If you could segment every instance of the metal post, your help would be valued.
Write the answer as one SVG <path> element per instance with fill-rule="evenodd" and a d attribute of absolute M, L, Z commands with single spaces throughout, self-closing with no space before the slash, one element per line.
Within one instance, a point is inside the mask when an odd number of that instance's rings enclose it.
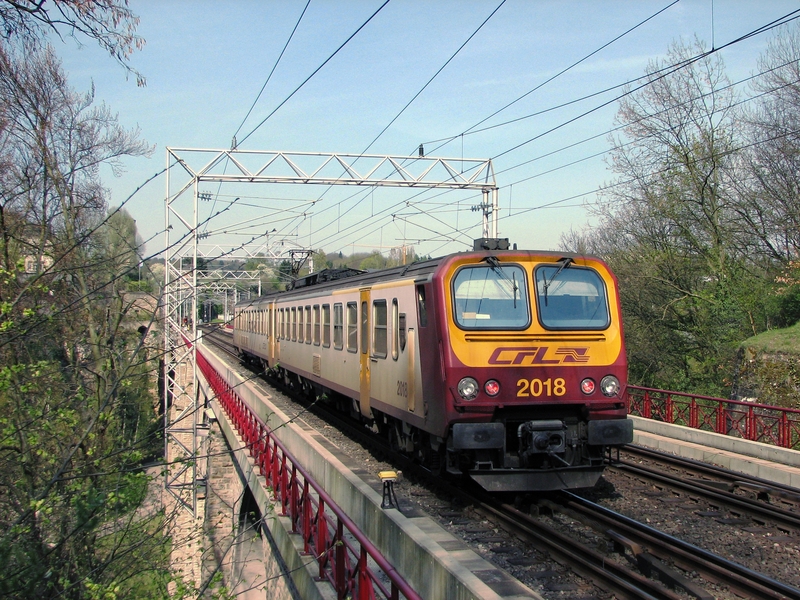
<path fill-rule="evenodd" d="M 488 216 L 489 205 L 488 201 L 489 191 L 488 189 L 482 189 L 482 196 L 483 197 L 482 204 L 483 212 L 482 225 L 482 238 L 489 238 L 489 225 Z"/>
<path fill-rule="evenodd" d="M 492 188 L 492 238 L 498 238 L 498 224 L 499 202 L 499 188 Z"/>

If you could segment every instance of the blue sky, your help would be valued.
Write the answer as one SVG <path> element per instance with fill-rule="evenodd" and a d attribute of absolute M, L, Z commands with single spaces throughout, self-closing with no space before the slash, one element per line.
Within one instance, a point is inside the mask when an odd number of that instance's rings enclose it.
<path fill-rule="evenodd" d="M 554 249 L 565 231 L 582 228 L 592 219 L 587 205 L 595 200 L 594 190 L 614 177 L 599 154 L 610 148 L 605 135 L 586 141 L 613 128 L 614 103 L 515 150 L 506 151 L 614 97 L 609 94 L 479 133 L 464 136 L 440 147 L 433 141 L 456 136 L 669 4 L 671 0 L 598 2 L 508 0 L 368 151 L 373 154 L 414 155 L 420 143 L 434 156 L 492 158 L 500 191 L 500 235 L 528 249 Z M 97 101 L 108 104 L 126 128 L 140 127 L 142 138 L 156 147 L 152 157 L 126 160 L 124 176 L 102 175 L 115 206 L 166 164 L 166 147 L 226 149 L 260 91 L 307 1 L 177 1 L 131 0 L 130 7 L 141 19 L 138 33 L 147 41 L 144 49 L 133 55 L 130 63 L 146 77 L 147 86 L 139 88 L 108 55 L 88 41 L 80 48 L 70 39 L 55 45 L 74 88 L 84 90 L 94 83 Z M 500 0 L 421 1 L 391 0 L 373 20 L 263 125 L 256 127 L 384 2 L 380 0 L 312 0 L 276 71 L 238 136 L 241 149 L 320 152 L 361 153 L 499 4 Z M 207 187 L 217 201 L 201 205 L 201 220 L 239 196 L 240 201 L 207 224 L 207 243 L 230 247 L 256 236 L 256 243 L 280 241 L 347 253 L 409 243 L 421 254 L 437 255 L 467 249 L 481 233 L 481 214 L 470 209 L 482 200 L 471 192 L 417 192 L 312 186 L 215 186 Z M 702 0 L 683 0 L 480 126 L 495 125 L 547 109 L 642 75 L 649 61 L 662 58 L 673 41 L 697 39 L 720 46 L 797 8 L 795 1 L 714 0 Z M 166 180 L 160 176 L 127 203 L 151 255 L 164 246 Z M 756 71 L 758 58 L 772 34 L 764 34 L 721 51 L 730 79 L 736 82 Z M 580 141 L 575 147 L 547 155 Z"/>

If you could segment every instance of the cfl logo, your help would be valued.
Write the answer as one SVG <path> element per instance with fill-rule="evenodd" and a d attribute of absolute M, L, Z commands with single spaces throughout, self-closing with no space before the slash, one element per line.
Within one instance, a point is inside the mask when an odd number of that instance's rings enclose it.
<path fill-rule="evenodd" d="M 558 347 L 550 354 L 551 358 L 547 358 L 550 347 L 545 346 L 537 347 L 497 347 L 487 362 L 492 365 L 508 365 L 517 366 L 540 365 L 549 365 L 575 363 L 581 364 L 589 362 L 588 347 Z"/>

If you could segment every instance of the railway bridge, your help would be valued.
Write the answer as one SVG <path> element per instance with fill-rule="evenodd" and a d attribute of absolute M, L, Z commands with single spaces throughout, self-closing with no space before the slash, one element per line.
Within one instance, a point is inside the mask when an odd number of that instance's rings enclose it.
<path fill-rule="evenodd" d="M 318 432 L 293 417 L 297 412 L 279 402 L 265 385 L 202 339 L 196 344 L 185 338 L 186 347 L 196 353 L 198 410 L 202 411 L 200 434 L 205 440 L 203 453 L 198 456 L 195 513 L 187 519 L 190 544 L 179 544 L 173 560 L 184 565 L 202 590 L 222 583 L 239 598 L 531 598 L 542 597 L 482 558 L 424 515 L 400 513 L 387 495 L 392 475 L 369 472 L 363 465 L 356 465 Z M 630 387 L 627 400 L 637 429 L 635 442 L 720 464 L 800 489 L 800 412 L 699 396 Z"/>

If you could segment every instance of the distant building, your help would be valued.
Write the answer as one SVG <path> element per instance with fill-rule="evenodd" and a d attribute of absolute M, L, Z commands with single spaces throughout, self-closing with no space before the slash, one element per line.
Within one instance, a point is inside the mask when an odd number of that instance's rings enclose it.
<path fill-rule="evenodd" d="M 43 254 L 39 255 L 31 255 L 25 256 L 24 263 L 25 274 L 37 274 L 51 267 L 54 263 L 53 257 L 47 254 Z"/>

